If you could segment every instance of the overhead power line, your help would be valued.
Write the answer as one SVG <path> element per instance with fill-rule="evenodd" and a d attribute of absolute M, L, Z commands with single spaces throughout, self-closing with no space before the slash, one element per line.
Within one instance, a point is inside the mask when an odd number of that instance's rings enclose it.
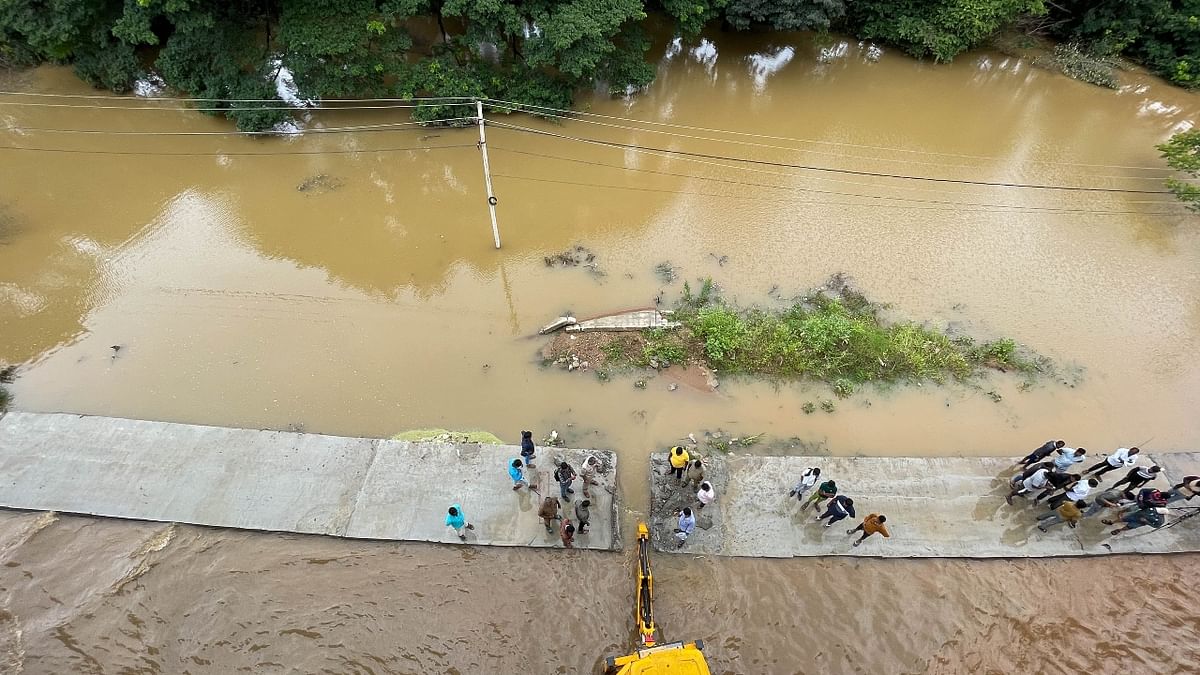
<path fill-rule="evenodd" d="M 271 156 L 345 154 L 400 152 L 412 152 L 426 150 L 437 150 L 459 148 L 476 148 L 476 143 L 432 146 L 350 149 L 291 151 L 243 152 L 234 151 L 226 152 L 187 152 L 109 151 L 63 148 L 51 148 L 12 146 L 0 146 L 0 150 L 29 151 L 38 152 L 95 155 L 169 156 L 206 157 L 239 156 Z"/>
<path fill-rule="evenodd" d="M 317 111 L 324 112 L 354 110 L 374 110 L 407 109 L 452 105 L 467 105 L 466 102 L 432 103 L 418 103 L 414 104 L 402 103 L 379 105 L 357 105 L 326 107 L 311 107 L 284 105 L 253 107 L 188 107 L 103 105 L 7 101 L 0 101 L 0 105 L 42 108 L 60 108 L 98 110 L 194 112 L 241 112 L 264 111 Z M 279 100 L 274 100 L 278 103 L 286 103 Z"/>
<path fill-rule="evenodd" d="M 918 160 L 872 156 L 847 155 L 843 152 L 816 150 L 749 141 L 718 138 L 710 136 L 703 136 L 656 129 L 649 129 L 626 125 L 595 121 L 570 115 L 538 112 L 537 115 L 558 119 L 568 120 L 615 129 L 665 135 L 670 137 L 738 145 L 751 147 L 830 156 L 856 160 L 867 160 L 879 162 L 887 162 L 948 168 L 969 169 L 977 169 L 980 167 L 964 164 L 949 164 L 942 162 L 927 162 Z M 1103 178 L 1125 180 L 1161 181 L 1163 177 L 1147 176 L 1129 176 L 1088 174 L 1087 178 Z M 518 107 L 493 106 L 492 107 L 512 112 L 522 110 Z M 1161 167 L 1159 171 L 1170 171 Z M 722 133 L 738 133 L 736 132 L 718 132 Z"/>
<path fill-rule="evenodd" d="M 844 192 L 830 190 L 725 179 L 716 177 L 616 165 L 573 158 L 531 152 L 502 147 L 492 146 L 495 151 L 506 152 L 628 171 L 702 180 L 732 185 L 811 193 L 853 197 L 865 199 L 909 202 L 921 204 L 932 204 L 952 206 L 970 206 L 1003 209 L 1052 210 L 1057 211 L 1064 210 L 1100 213 L 1111 213 L 1111 210 L 1103 209 L 1088 210 L 1069 207 L 1046 206 L 1015 204 L 999 204 L 925 199 Z M 1152 201 L 1138 201 L 1125 203 L 1139 203 L 1172 205 L 1171 201 L 1156 200 Z M 1123 213 L 1151 213 L 1170 214 L 1175 212 L 1126 211 Z"/>
<path fill-rule="evenodd" d="M 1167 190 L 1154 190 L 1023 183 L 999 182 L 920 176 L 861 170 L 844 169 L 810 165 L 669 149 L 562 134 L 538 129 L 489 120 L 487 124 L 533 134 L 592 144 L 677 156 L 692 157 L 838 174 L 951 184 L 971 185 L 1006 188 L 1138 194 L 1172 194 Z"/>
<path fill-rule="evenodd" d="M 439 128 L 430 126 L 425 122 L 404 122 L 340 127 L 321 127 L 308 129 L 251 131 L 138 131 L 83 129 L 68 129 L 25 127 L 0 127 L 0 131 L 98 135 L 137 136 L 299 136 L 311 134 L 380 132 L 385 131 L 424 131 Z M 460 117 L 437 120 L 440 123 L 462 121 L 475 121 L 475 117 Z"/>
<path fill-rule="evenodd" d="M 485 99 L 488 103 L 515 107 L 534 114 L 544 114 L 537 111 L 548 111 L 571 117 L 594 117 L 655 126 L 773 140 L 817 144 L 838 147 L 850 147 L 884 151 L 991 161 L 1004 161 L 1004 157 L 908 149 L 893 147 L 773 135 L 742 131 L 670 123 L 626 117 L 607 115 L 583 111 L 577 111 L 489 98 Z M 1053 160 L 1025 160 L 1030 163 L 1050 164 L 1085 167 L 1165 171 L 1170 170 L 1160 166 L 1099 164 Z"/>
<path fill-rule="evenodd" d="M 278 98 L 220 98 L 156 96 L 71 94 L 30 92 L 0 91 L 0 96 L 10 96 L 63 99 L 108 100 L 191 102 L 222 102 L 229 103 L 252 102 L 285 102 Z M 446 97 L 369 98 L 328 98 L 314 99 L 320 102 L 328 102 L 332 103 L 349 102 L 458 102 L 472 105 L 478 98 L 474 97 L 450 96 Z"/>
<path fill-rule="evenodd" d="M 1028 213 L 1028 207 L 1016 206 L 1000 208 L 980 209 L 962 208 L 954 206 L 921 206 L 843 202 L 834 202 L 818 200 L 788 200 L 750 195 L 726 194 L 674 190 L 571 181 L 498 173 L 494 173 L 492 177 L 591 188 L 611 189 L 641 192 L 673 194 L 758 201 L 770 201 L 791 204 L 804 203 L 831 206 L 882 208 L 905 210 L 924 210 L 953 211 L 957 213 L 1008 213 L 1017 214 Z M 1058 214 L 1120 215 L 1183 215 L 1180 212 L 1111 211 L 1067 208 L 1042 208 L 1035 212 Z"/>

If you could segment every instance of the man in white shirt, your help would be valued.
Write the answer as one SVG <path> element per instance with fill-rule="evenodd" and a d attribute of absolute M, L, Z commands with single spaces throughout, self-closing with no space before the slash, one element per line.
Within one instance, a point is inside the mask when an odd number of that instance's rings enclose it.
<path fill-rule="evenodd" d="M 1091 490 L 1099 485 L 1099 481 L 1094 478 L 1084 480 L 1082 478 L 1066 486 L 1066 491 L 1049 499 L 1046 505 L 1052 510 L 1057 509 L 1060 505 L 1066 501 L 1078 502 L 1084 500 Z"/>
<path fill-rule="evenodd" d="M 813 488 L 821 474 L 821 468 L 812 467 L 805 470 L 797 484 L 789 491 L 788 496 L 795 496 L 799 502 L 803 502 L 805 494 Z"/>
<path fill-rule="evenodd" d="M 1086 451 L 1084 448 L 1074 449 L 1065 447 L 1058 450 L 1053 462 L 1057 471 L 1066 471 L 1075 464 L 1083 462 Z"/>
<path fill-rule="evenodd" d="M 698 508 L 702 509 L 706 506 L 714 501 L 716 496 L 713 487 L 708 481 L 705 481 L 700 484 L 700 487 L 697 493 Z"/>
<path fill-rule="evenodd" d="M 1137 446 L 1130 448 L 1118 448 L 1115 452 L 1086 470 L 1083 475 L 1085 475 L 1095 472 L 1094 477 L 1098 478 L 1109 471 L 1121 468 L 1128 468 L 1133 466 L 1137 463 L 1140 450 Z"/>
<path fill-rule="evenodd" d="M 1006 502 L 1011 506 L 1013 498 L 1019 495 L 1043 489 L 1047 486 L 1048 482 L 1049 468 L 1039 468 L 1039 469 L 1019 483 L 1013 491 L 1006 496 Z"/>

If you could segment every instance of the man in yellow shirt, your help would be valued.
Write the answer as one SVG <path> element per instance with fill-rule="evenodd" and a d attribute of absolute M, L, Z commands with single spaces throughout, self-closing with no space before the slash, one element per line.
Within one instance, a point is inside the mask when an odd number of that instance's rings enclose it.
<path fill-rule="evenodd" d="M 866 516 L 863 522 L 853 529 L 848 530 L 847 533 L 851 535 L 857 532 L 862 532 L 861 536 L 853 543 L 854 548 L 858 546 L 867 538 L 872 535 L 877 533 L 881 534 L 886 538 L 890 538 L 890 534 L 885 524 L 886 520 L 886 516 L 872 513 Z"/>
<path fill-rule="evenodd" d="M 671 469 L 682 486 L 684 473 L 690 460 L 690 456 L 686 449 L 681 446 L 673 446 L 669 452 L 669 458 Z"/>

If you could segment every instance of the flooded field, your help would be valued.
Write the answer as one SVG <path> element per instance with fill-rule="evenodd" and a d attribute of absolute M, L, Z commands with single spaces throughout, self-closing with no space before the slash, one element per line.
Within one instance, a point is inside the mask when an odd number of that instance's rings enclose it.
<path fill-rule="evenodd" d="M 475 129 L 388 128 L 348 133 L 337 129 L 408 122 L 404 110 L 333 110 L 308 113 L 301 125 L 327 132 L 283 139 L 232 137 L 230 124 L 161 102 L 1 96 L 0 213 L 0 361 L 23 364 L 13 388 L 16 408 L 368 436 L 421 427 L 488 430 L 513 443 L 523 428 L 559 431 L 570 445 L 616 448 L 629 504 L 645 502 L 645 452 L 706 428 L 810 442 L 836 455 L 986 455 L 1025 452 L 1052 435 L 1095 450 L 1135 443 L 1158 450 L 1194 449 L 1200 436 L 1200 227 L 1161 190 L 1165 168 L 1153 146 L 1198 119 L 1200 97 L 1132 72 L 1116 92 L 1073 81 L 1000 54 L 977 51 L 941 67 L 863 45 L 801 35 L 717 35 L 696 44 L 660 44 L 660 75 L 648 92 L 628 100 L 596 96 L 582 107 L 599 116 L 567 121 L 496 115 L 488 134 L 503 249 L 493 249 Z M 64 518 L 30 535 L 38 516 L 3 513 L 0 636 L 31 672 L 224 671 L 240 668 L 346 672 L 505 672 L 526 662 L 574 673 L 628 642 L 627 564 L 618 557 L 353 543 L 177 527 L 160 551 L 136 553 L 162 526 Z M 1156 672 L 1188 672 L 1198 614 L 1181 599 L 1194 556 L 1147 559 L 988 562 L 663 560 L 663 622 L 671 636 L 698 635 L 715 647 L 719 672 L 1113 672 L 1115 662 Z M 1068 376 L 1019 390 L 1020 379 L 999 374 L 965 385 L 864 389 L 829 413 L 803 414 L 803 403 L 834 398 L 826 384 L 723 381 L 714 394 L 689 375 L 651 378 L 647 387 L 539 367 L 537 328 L 568 310 L 582 317 L 672 300 L 684 280 L 712 277 L 730 299 L 764 306 L 798 294 L 843 271 L 895 317 L 955 327 L 979 338 L 1011 337 L 1058 362 Z M 0 75 L 0 91 L 94 95 L 64 68 Z M 543 259 L 578 244 L 596 253 L 595 267 L 548 268 Z M 545 635 L 567 615 L 577 619 L 568 635 Z M 665 261 L 679 271 L 670 285 L 654 272 Z M 672 155 L 575 139 L 690 152 Z M 986 186 L 980 182 L 1108 190 Z M 511 598 L 483 593 L 509 583 Z M 1135 586 L 1153 568 L 1158 584 Z"/>

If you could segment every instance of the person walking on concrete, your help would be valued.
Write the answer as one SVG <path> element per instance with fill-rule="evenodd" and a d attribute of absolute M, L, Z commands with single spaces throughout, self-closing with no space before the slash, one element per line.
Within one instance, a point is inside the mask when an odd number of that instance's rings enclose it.
<path fill-rule="evenodd" d="M 829 518 L 823 527 L 829 527 L 833 524 L 847 517 L 855 517 L 855 513 L 852 499 L 843 495 L 838 495 L 831 500 L 828 507 L 824 513 L 817 517 L 816 521 L 819 522 L 824 519 Z"/>
<path fill-rule="evenodd" d="M 715 491 L 710 483 L 706 481 L 700 484 L 700 487 L 697 493 L 698 509 L 702 509 L 706 506 L 714 501 L 716 497 Z"/>
<path fill-rule="evenodd" d="M 1074 449 L 1065 447 L 1057 450 L 1057 454 L 1053 458 L 1055 469 L 1061 472 L 1065 472 L 1074 465 L 1083 462 L 1087 451 L 1083 448 Z"/>
<path fill-rule="evenodd" d="M 687 450 L 681 446 L 673 446 L 669 452 L 669 459 L 671 471 L 676 477 L 681 486 L 683 483 L 685 470 L 689 462 L 690 456 Z"/>
<path fill-rule="evenodd" d="M 559 483 L 561 498 L 566 501 L 570 501 L 570 496 L 574 491 L 571 486 L 577 475 L 573 468 L 563 459 L 558 465 L 553 475 L 555 480 Z"/>
<path fill-rule="evenodd" d="M 1167 504 L 1185 500 L 1190 500 L 1200 493 L 1200 476 L 1189 475 L 1184 477 L 1181 482 L 1175 485 L 1165 493 Z"/>
<path fill-rule="evenodd" d="M 536 468 L 532 461 L 535 457 L 535 447 L 531 431 L 526 430 L 521 432 L 521 450 L 520 454 L 524 461 L 525 465 L 531 469 Z"/>
<path fill-rule="evenodd" d="M 820 484 L 814 494 L 802 503 L 801 510 L 807 510 L 810 506 L 814 506 L 819 511 L 822 502 L 827 499 L 837 496 L 838 488 L 834 480 L 829 480 Z"/>
<path fill-rule="evenodd" d="M 460 504 L 456 503 L 449 507 L 445 522 L 448 527 L 454 530 L 460 539 L 465 541 L 466 537 L 466 531 L 474 529 L 474 525 L 468 522 Z"/>
<path fill-rule="evenodd" d="M 1165 517 L 1169 511 L 1165 508 L 1161 507 L 1146 507 L 1125 515 L 1122 519 L 1123 526 L 1111 531 L 1109 535 L 1116 536 L 1123 532 L 1145 526 L 1149 526 L 1155 529 L 1162 527 L 1165 523 Z"/>
<path fill-rule="evenodd" d="M 1053 471 L 1053 463 L 1048 461 L 1029 465 L 1020 472 L 1014 475 L 1010 480 L 1010 484 L 1014 489 L 1039 470 L 1044 468 L 1049 471 Z"/>
<path fill-rule="evenodd" d="M 1103 460 L 1095 464 L 1082 473 L 1085 475 L 1095 472 L 1094 477 L 1099 478 L 1104 474 L 1110 471 L 1121 468 L 1127 468 L 1136 465 L 1140 451 L 1138 447 L 1130 448 L 1119 448 L 1113 453 L 1109 455 Z"/>
<path fill-rule="evenodd" d="M 590 487 L 594 485 L 599 487 L 600 483 L 596 478 L 600 468 L 600 461 L 593 455 L 588 455 L 585 459 L 581 467 L 579 474 L 582 484 L 582 493 L 585 498 L 590 498 Z"/>
<path fill-rule="evenodd" d="M 1048 509 L 1055 510 L 1065 502 L 1072 502 L 1084 500 L 1090 493 L 1091 490 L 1099 485 L 1099 481 L 1094 478 L 1086 479 L 1081 478 L 1066 486 L 1064 493 L 1051 497 L 1047 502 Z"/>
<path fill-rule="evenodd" d="M 590 521 L 590 500 L 585 498 L 576 503 L 574 509 L 576 520 L 578 524 L 578 533 L 582 535 L 588 533 Z"/>
<path fill-rule="evenodd" d="M 1046 474 L 1047 488 L 1034 499 L 1034 503 L 1037 503 L 1059 491 L 1078 480 L 1080 476 L 1076 474 L 1067 473 L 1056 471 L 1051 471 Z"/>
<path fill-rule="evenodd" d="M 704 480 L 704 467 L 702 459 L 693 452 L 690 455 L 690 461 L 686 467 L 684 485 L 694 485 L 698 487 Z"/>
<path fill-rule="evenodd" d="M 1128 485 L 1131 492 L 1137 490 L 1150 481 L 1157 477 L 1161 471 L 1161 467 L 1155 465 L 1148 467 L 1139 467 L 1131 469 L 1124 477 L 1112 486 L 1112 488 L 1117 488 L 1123 485 Z"/>
<path fill-rule="evenodd" d="M 1019 464 L 1027 466 L 1037 463 L 1049 456 L 1057 450 L 1065 447 L 1065 441 L 1061 440 L 1050 440 L 1020 460 Z"/>
<path fill-rule="evenodd" d="M 1091 517 L 1107 509 L 1120 509 L 1134 502 L 1134 494 L 1111 488 L 1100 493 L 1089 507 L 1084 512 L 1084 517 Z"/>
<path fill-rule="evenodd" d="M 551 496 L 546 496 L 539 510 L 538 514 L 543 520 L 547 533 L 552 533 L 553 529 L 552 522 L 556 519 L 561 521 L 559 501 Z"/>
<path fill-rule="evenodd" d="M 806 493 L 810 491 L 815 485 L 820 476 L 821 468 L 811 467 L 805 470 L 796 484 L 791 489 L 788 494 L 789 498 L 795 496 L 798 502 L 803 502 L 805 498 Z"/>
<path fill-rule="evenodd" d="M 890 538 L 890 534 L 886 526 L 886 516 L 872 513 L 865 517 L 862 523 L 853 529 L 847 530 L 847 534 L 852 535 L 857 532 L 863 532 L 857 540 L 853 542 L 853 546 L 857 547 L 867 538 L 877 533 L 882 534 L 883 537 Z"/>
<path fill-rule="evenodd" d="M 513 491 L 519 490 L 523 487 L 528 487 L 529 485 L 526 478 L 521 459 L 517 458 L 512 458 L 509 463 L 508 473 L 513 483 Z"/>
<path fill-rule="evenodd" d="M 1087 507 L 1087 502 L 1083 500 L 1065 501 L 1053 511 L 1038 516 L 1039 523 L 1037 528 L 1044 533 L 1050 527 L 1066 521 L 1070 528 L 1074 529 L 1083 516 L 1083 508 Z"/>
<path fill-rule="evenodd" d="M 677 528 L 673 531 L 677 541 L 677 548 L 682 548 L 688 538 L 694 531 L 696 524 L 696 520 L 691 509 L 685 506 L 678 514 Z"/>
<path fill-rule="evenodd" d="M 1039 468 L 1021 481 L 1006 497 L 1006 502 L 1010 505 L 1012 505 L 1014 497 L 1044 489 L 1049 485 L 1048 479 L 1051 472 L 1050 464 Z"/>
<path fill-rule="evenodd" d="M 560 535 L 564 548 L 574 548 L 574 539 L 576 532 L 576 528 L 569 518 L 563 518 L 560 525 Z"/>

